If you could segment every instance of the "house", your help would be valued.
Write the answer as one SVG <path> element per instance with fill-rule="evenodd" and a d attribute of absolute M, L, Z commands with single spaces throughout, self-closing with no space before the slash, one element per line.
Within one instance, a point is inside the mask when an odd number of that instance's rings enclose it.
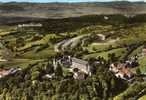
<path fill-rule="evenodd" d="M 119 70 L 118 69 L 116 66 L 119 65 L 117 63 L 113 63 L 112 65 L 111 63 L 109 70 L 115 73 L 118 73 Z"/>
<path fill-rule="evenodd" d="M 0 70 L 0 78 L 4 77 L 5 76 L 9 75 L 9 70 L 1 69 Z"/>
<path fill-rule="evenodd" d="M 115 64 L 111 64 L 109 70 L 114 73 L 117 78 L 122 78 L 120 79 L 128 80 L 133 77 L 134 74 L 131 72 L 127 65 L 128 64 L 122 63 L 113 63 Z"/>
<path fill-rule="evenodd" d="M 19 70 L 22 70 L 20 68 L 16 69 L 14 68 L 12 68 L 8 70 L 4 69 L 0 69 L 0 78 L 2 78 L 8 75 L 14 74 L 15 73 Z"/>

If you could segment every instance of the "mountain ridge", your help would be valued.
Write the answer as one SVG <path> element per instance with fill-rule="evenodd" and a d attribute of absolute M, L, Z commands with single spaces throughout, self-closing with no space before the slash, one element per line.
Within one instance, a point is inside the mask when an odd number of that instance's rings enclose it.
<path fill-rule="evenodd" d="M 42 17 L 52 18 L 53 17 L 57 18 L 64 17 L 71 17 L 76 16 L 87 15 L 98 14 L 96 15 L 105 14 L 121 14 L 130 13 L 131 15 L 131 12 L 135 14 L 141 14 L 146 13 L 146 3 L 142 2 L 129 2 L 123 1 L 125 2 L 104 2 L 86 3 L 87 2 L 83 3 L 22 3 L 13 2 L 5 3 L 0 3 L 0 16 L 19 16 L 28 17 L 32 17 L 36 16 L 37 17 L 41 16 Z"/>
<path fill-rule="evenodd" d="M 30 20 L 35 19 L 39 20 L 39 18 L 42 19 L 50 18 L 57 19 L 63 18 L 76 17 L 88 15 L 112 15 L 116 14 L 129 15 L 131 16 L 139 14 L 146 14 L 146 3 L 142 2 L 131 2 L 123 1 L 120 1 L 116 2 L 94 2 L 86 3 L 88 2 L 78 3 L 38 3 L 20 2 L 16 2 L 0 3 L 0 23 L 5 22 L 7 23 L 7 20 L 19 20 L 16 22 L 21 22 Z"/>

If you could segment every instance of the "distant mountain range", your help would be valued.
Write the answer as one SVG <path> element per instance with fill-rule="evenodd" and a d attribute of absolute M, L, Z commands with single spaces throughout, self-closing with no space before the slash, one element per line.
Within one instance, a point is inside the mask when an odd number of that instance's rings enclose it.
<path fill-rule="evenodd" d="M 121 1 L 117 2 L 99 2 L 85 3 L 87 2 L 81 3 L 25 3 L 27 2 L 20 3 L 14 2 L 4 3 L 0 3 L 0 22 L 9 20 L 10 21 L 12 20 L 12 16 L 14 18 L 22 19 L 24 18 L 28 19 L 43 18 L 59 18 L 74 17 L 78 16 L 89 15 L 112 14 L 124 14 L 128 15 L 139 14 L 145 14 L 146 12 L 146 3 L 142 2 L 132 2 Z M 5 20 L 2 19 L 5 18 Z M 17 18 L 20 17 L 22 18 Z M 10 20 L 9 18 L 10 16 Z"/>
<path fill-rule="evenodd" d="M 45 18 L 47 17 L 52 18 L 56 18 L 69 17 L 85 15 L 94 14 L 112 14 L 131 13 L 129 14 L 133 13 L 135 14 L 146 13 L 146 3 L 142 2 L 104 2 L 86 3 L 21 3 L 12 2 L 8 3 L 0 3 L 0 16 L 12 16 L 29 17 L 38 17 Z"/>

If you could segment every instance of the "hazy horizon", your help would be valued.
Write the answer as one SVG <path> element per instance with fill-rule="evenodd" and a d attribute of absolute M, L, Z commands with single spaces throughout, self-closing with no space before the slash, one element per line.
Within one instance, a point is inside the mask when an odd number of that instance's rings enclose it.
<path fill-rule="evenodd" d="M 106 2 L 119 1 L 126 1 L 135 2 L 139 1 L 143 2 L 146 0 L 0 0 L 0 2 L 5 2 L 3 3 L 8 2 L 28 2 L 41 3 L 45 3 L 58 2 L 62 3 L 63 2 L 70 3 L 74 3 L 78 2 L 76 3 L 81 2 Z"/>

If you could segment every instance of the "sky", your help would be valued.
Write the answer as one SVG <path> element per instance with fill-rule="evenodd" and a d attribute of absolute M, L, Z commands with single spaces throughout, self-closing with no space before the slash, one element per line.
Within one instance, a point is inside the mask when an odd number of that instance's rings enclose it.
<path fill-rule="evenodd" d="M 14 1 L 19 2 L 39 2 L 43 3 L 52 2 L 93 2 L 97 1 L 101 2 L 114 1 L 120 1 L 118 0 L 0 0 L 0 2 L 10 2 Z M 131 1 L 144 1 L 142 0 L 128 0 Z M 125 1 L 126 0 L 124 0 L 124 1 Z M 146 1 L 146 0 L 145 0 L 145 1 Z"/>

